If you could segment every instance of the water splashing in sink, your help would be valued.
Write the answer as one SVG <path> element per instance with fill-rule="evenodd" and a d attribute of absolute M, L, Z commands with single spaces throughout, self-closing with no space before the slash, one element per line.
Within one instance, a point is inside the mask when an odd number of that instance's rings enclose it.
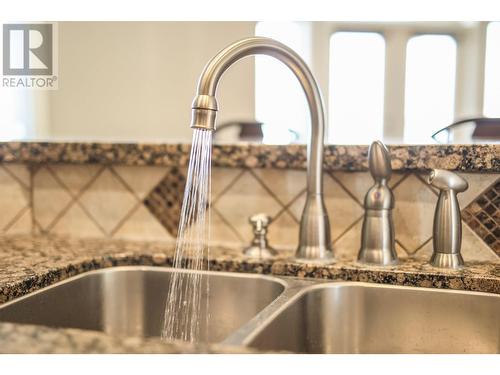
<path fill-rule="evenodd" d="M 178 231 L 173 267 L 197 271 L 208 269 L 210 212 L 212 130 L 194 129 L 187 179 L 184 194 Z M 208 333 L 200 335 L 200 313 L 203 304 L 207 304 L 206 309 L 207 326 L 208 330 L 208 278 L 202 278 L 199 272 L 175 272 L 170 280 L 163 324 L 162 339 L 167 340 L 181 340 L 189 342 L 199 342 L 201 336 L 208 337 Z M 206 291 L 206 300 L 202 301 L 203 291 Z"/>

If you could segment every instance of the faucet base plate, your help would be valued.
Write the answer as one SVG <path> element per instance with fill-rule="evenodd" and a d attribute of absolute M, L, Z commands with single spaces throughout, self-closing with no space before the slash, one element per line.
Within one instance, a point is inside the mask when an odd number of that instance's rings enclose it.
<path fill-rule="evenodd" d="M 332 249 L 331 248 L 320 246 L 299 246 L 298 250 L 297 250 L 293 261 L 301 263 L 318 264 L 331 264 L 335 262 Z"/>
<path fill-rule="evenodd" d="M 464 261 L 460 253 L 444 253 L 434 252 L 430 260 L 430 264 L 435 267 L 444 268 L 458 269 L 464 267 Z"/>

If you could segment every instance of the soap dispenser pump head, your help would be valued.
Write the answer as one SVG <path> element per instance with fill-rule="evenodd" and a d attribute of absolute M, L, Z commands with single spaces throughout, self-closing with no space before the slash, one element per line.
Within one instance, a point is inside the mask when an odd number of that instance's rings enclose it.
<path fill-rule="evenodd" d="M 369 148 L 368 153 L 369 166 L 370 172 L 374 180 L 378 182 L 378 181 L 383 180 L 387 181 L 390 179 L 392 171 L 391 167 L 390 154 L 388 149 L 382 142 L 377 140 L 372 143 Z"/>

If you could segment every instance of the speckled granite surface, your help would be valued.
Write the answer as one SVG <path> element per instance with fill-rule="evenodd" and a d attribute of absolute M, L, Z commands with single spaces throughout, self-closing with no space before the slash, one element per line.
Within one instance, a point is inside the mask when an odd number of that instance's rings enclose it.
<path fill-rule="evenodd" d="M 7 301 L 80 273 L 99 268 L 123 265 L 145 265 L 170 266 L 174 247 L 168 243 L 136 242 L 112 240 L 87 240 L 56 237 L 6 236 L 0 238 L 0 304 Z M 421 262 L 407 260 L 397 266 L 386 268 L 361 266 L 350 260 L 338 260 L 335 264 L 323 266 L 293 262 L 284 255 L 273 260 L 264 261 L 245 259 L 237 249 L 216 248 L 211 251 L 212 255 L 210 269 L 216 271 L 247 272 L 338 280 L 373 282 L 397 285 L 458 289 L 489 292 L 500 294 L 500 263 L 474 263 L 459 271 L 444 271 L 435 269 Z M 101 352 L 105 353 L 154 352 L 247 352 L 244 348 L 237 349 L 212 347 L 202 348 L 172 344 L 164 344 L 157 340 L 117 339 L 98 333 L 67 329 L 59 330 L 41 327 L 0 324 L 0 352 L 65 352 L 80 353 Z"/>
<path fill-rule="evenodd" d="M 5 323 L 0 323 L 0 353 L 7 354 L 71 354 L 75 353 L 82 354 L 188 354 L 211 353 L 229 354 L 238 353 L 251 353 L 256 352 L 249 348 L 234 348 L 226 346 L 222 347 L 216 345 L 200 346 L 178 343 L 166 343 L 156 339 L 145 339 L 130 337 L 115 337 L 98 332 L 74 329 L 58 329 L 40 326 Z"/>
<path fill-rule="evenodd" d="M 97 143 L 80 142 L 0 142 L 0 162 L 59 163 L 84 163 L 175 166 L 180 167 L 187 165 L 190 147 L 188 143 L 176 144 Z M 400 171 L 438 168 L 451 170 L 495 172 L 500 171 L 500 145 L 394 145 L 389 147 L 391 154 L 393 170 Z M 213 145 L 213 165 L 223 167 L 282 168 L 304 169 L 306 165 L 306 145 L 290 145 L 282 146 L 251 144 L 238 144 L 236 145 Z M 325 170 L 345 170 L 354 171 L 367 170 L 367 146 L 325 145 L 324 162 Z"/>
<path fill-rule="evenodd" d="M 115 266 L 136 265 L 170 266 L 174 249 L 173 244 L 162 242 L 145 242 L 99 239 L 79 239 L 50 236 L 0 236 L 0 253 L 2 257 L 0 264 L 0 303 L 4 302 L 77 274 L 96 269 Z M 272 260 L 256 260 L 243 257 L 240 249 L 219 248 L 211 248 L 210 269 L 214 271 L 244 272 L 339 280 L 372 282 L 396 285 L 431 287 L 489 292 L 500 294 L 500 263 L 468 262 L 466 268 L 456 271 L 445 271 L 434 268 L 421 261 L 403 260 L 399 265 L 391 267 L 377 267 L 360 265 L 353 261 L 340 259 L 330 265 L 318 265 L 295 262 L 288 257 L 292 254 L 288 252 Z"/>

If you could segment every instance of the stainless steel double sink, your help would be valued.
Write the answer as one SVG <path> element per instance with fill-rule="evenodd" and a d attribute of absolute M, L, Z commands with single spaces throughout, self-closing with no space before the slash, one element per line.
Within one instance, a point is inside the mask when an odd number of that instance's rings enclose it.
<path fill-rule="evenodd" d="M 202 272 L 202 276 L 210 282 L 208 311 L 202 311 L 201 332 L 208 332 L 208 341 L 224 345 L 243 346 L 264 350 L 303 353 L 500 353 L 500 296 L 494 294 L 396 286 L 351 282 L 337 282 L 221 272 Z M 174 272 L 188 272 L 164 268 L 130 266 L 104 269 L 83 274 L 58 283 L 0 306 L 0 321 L 100 331 L 116 336 L 160 337 L 169 280 Z M 203 327 L 206 321 L 209 313 L 209 327 Z"/>

